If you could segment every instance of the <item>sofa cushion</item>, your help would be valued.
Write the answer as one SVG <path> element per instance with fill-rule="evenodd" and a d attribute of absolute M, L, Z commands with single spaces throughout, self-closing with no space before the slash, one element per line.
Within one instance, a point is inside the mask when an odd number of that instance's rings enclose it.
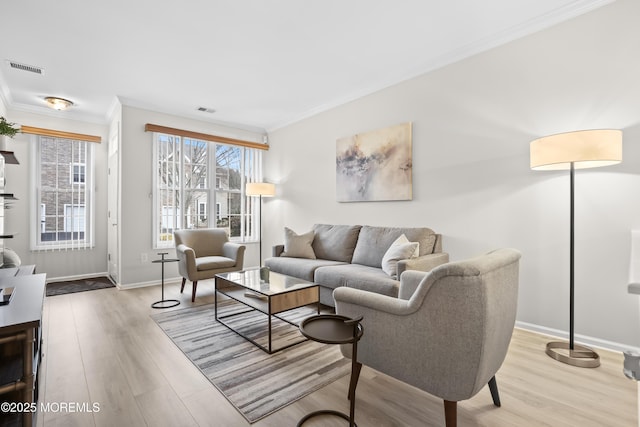
<path fill-rule="evenodd" d="M 404 234 L 399 237 L 393 242 L 383 257 L 381 264 L 384 272 L 394 279 L 398 279 L 397 267 L 398 261 L 417 257 L 419 252 L 419 242 L 410 242 Z"/>
<path fill-rule="evenodd" d="M 285 226 L 284 250 L 281 256 L 286 257 L 304 258 L 311 259 L 316 259 L 316 256 L 312 247 L 312 243 L 314 239 L 315 233 L 312 231 L 299 235 L 289 228 Z"/>
<path fill-rule="evenodd" d="M 398 297 L 399 281 L 395 280 L 391 278 L 379 268 L 375 268 L 357 264 L 346 264 L 342 265 L 320 267 L 315 270 L 314 282 L 322 286 L 334 289 L 343 286 L 374 292 L 393 297 Z"/>
<path fill-rule="evenodd" d="M 356 246 L 354 252 L 352 262 L 356 264 L 360 264 L 372 267 L 381 268 L 382 263 L 382 259 L 387 250 L 391 245 L 400 235 L 405 234 L 409 241 L 419 243 L 419 256 L 427 255 L 432 253 L 436 239 L 435 233 L 430 229 L 425 227 L 421 228 L 403 228 L 363 226 L 360 231 Z"/>
<path fill-rule="evenodd" d="M 235 260 L 226 257 L 220 256 L 207 256 L 203 257 L 199 257 L 195 259 L 196 265 L 196 270 L 201 271 L 216 269 L 226 268 L 235 266 L 236 262 Z"/>
<path fill-rule="evenodd" d="M 271 270 L 275 272 L 303 279 L 309 281 L 314 281 L 314 274 L 317 268 L 332 265 L 339 265 L 344 263 L 335 261 L 318 259 L 290 258 L 291 257 L 273 257 L 265 260 L 265 265 Z"/>
<path fill-rule="evenodd" d="M 351 262 L 361 226 L 357 225 L 340 225 L 314 224 L 313 229 L 315 236 L 312 246 L 315 254 L 318 259 L 330 260 L 349 263 Z"/>

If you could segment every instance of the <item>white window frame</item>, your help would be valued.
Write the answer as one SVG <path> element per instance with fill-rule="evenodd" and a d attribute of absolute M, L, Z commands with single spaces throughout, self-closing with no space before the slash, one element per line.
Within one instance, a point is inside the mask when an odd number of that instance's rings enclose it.
<path fill-rule="evenodd" d="M 30 216 L 30 248 L 35 251 L 48 250 L 87 249 L 94 247 L 94 219 L 95 215 L 94 176 L 95 167 L 94 150 L 94 143 L 66 138 L 35 135 L 32 138 L 33 149 L 31 159 L 32 166 L 31 171 L 33 186 L 31 191 Z M 82 206 L 84 210 L 83 221 L 85 229 L 83 239 L 79 238 L 79 234 L 74 236 L 75 231 L 66 231 L 68 220 L 62 214 L 62 228 L 54 230 L 55 236 L 54 240 L 44 241 L 40 238 L 46 231 L 46 203 L 41 198 L 41 189 L 46 187 L 41 180 L 42 161 L 41 156 L 41 142 L 43 138 L 52 139 L 59 141 L 70 141 L 74 143 L 85 144 L 86 150 L 85 162 L 68 162 L 58 163 L 58 169 L 66 169 L 70 172 L 69 182 L 70 190 L 80 185 L 85 196 L 81 202 L 69 204 L 62 202 L 61 207 L 65 213 L 68 206 Z M 73 182 L 73 165 L 84 165 L 84 182 Z M 59 239 L 60 233 L 71 233 L 71 239 Z M 56 189 L 58 186 L 49 186 Z"/>
<path fill-rule="evenodd" d="M 241 235 L 229 237 L 231 241 L 244 242 L 258 241 L 259 237 L 257 222 L 259 211 L 256 203 L 246 203 L 245 184 L 248 179 L 252 182 L 261 181 L 261 170 L 262 150 L 245 147 L 237 147 L 241 150 L 241 188 L 237 190 L 229 190 L 229 192 L 241 193 Z M 173 238 L 162 239 L 162 230 L 158 229 L 159 220 L 158 216 L 159 208 L 159 172 L 158 168 L 159 162 L 159 136 L 165 135 L 154 131 L 153 140 L 153 163 L 152 168 L 153 172 L 152 233 L 152 246 L 156 249 L 174 247 Z M 208 192 L 206 212 L 215 212 L 215 215 L 206 215 L 208 227 L 216 227 L 216 223 L 220 214 L 220 202 L 216 200 L 219 182 L 216 171 L 216 145 L 225 145 L 217 143 L 203 141 L 209 145 L 207 184 L 203 190 L 199 184 L 193 190 Z M 246 164 L 245 157 L 248 150 L 253 150 L 253 158 L 257 159 L 252 167 L 253 173 L 248 178 L 245 171 Z M 178 214 L 174 219 L 176 225 L 174 229 L 179 229 L 183 227 L 182 217 Z M 184 207 L 182 195 L 185 190 L 181 179 L 179 206 Z M 250 230 L 245 229 L 245 219 L 250 219 L 253 226 Z M 181 147 L 184 147 L 184 138 L 176 135 L 168 135 L 180 140 Z M 184 176 L 184 159 L 180 159 L 181 176 Z M 201 217 L 198 211 L 197 218 Z"/>

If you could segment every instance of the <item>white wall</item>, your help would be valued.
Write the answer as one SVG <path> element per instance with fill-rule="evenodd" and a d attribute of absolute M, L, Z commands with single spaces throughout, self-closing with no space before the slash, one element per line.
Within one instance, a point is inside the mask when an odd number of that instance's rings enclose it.
<path fill-rule="evenodd" d="M 640 1 L 622 0 L 554 27 L 405 82 L 270 133 L 271 149 L 265 156 L 265 178 L 278 184 L 277 197 L 265 202 L 263 251 L 282 241 L 284 225 L 305 233 L 313 223 L 330 223 L 409 226 L 427 226 L 444 235 L 444 248 L 456 261 L 500 247 L 513 247 L 522 251 L 518 322 L 557 334 L 568 331 L 569 172 L 534 172 L 529 169 L 529 142 L 536 137 L 570 130 L 612 127 L 624 130 L 624 162 L 614 167 L 578 171 L 576 181 L 576 334 L 598 344 L 640 347 L 639 300 L 626 292 L 631 229 L 640 227 L 640 56 L 640 28 L 635 20 L 640 14 Z M 413 200 L 408 202 L 340 203 L 335 202 L 335 141 L 339 138 L 408 121 L 413 122 Z"/>
<path fill-rule="evenodd" d="M 262 142 L 262 135 L 247 131 L 195 120 L 164 114 L 122 105 L 122 131 L 120 161 L 122 194 L 120 199 L 121 205 L 120 233 L 121 243 L 120 272 L 121 270 L 120 284 L 124 287 L 133 287 L 153 283 L 160 283 L 160 268 L 158 264 L 152 264 L 151 260 L 160 258 L 156 253 L 169 252 L 169 257 L 175 257 L 175 249 L 163 250 L 153 249 L 152 242 L 152 149 L 153 133 L 144 131 L 145 124 L 148 123 L 258 142 Z M 247 243 L 247 254 L 245 258 L 245 265 L 257 264 L 257 245 Z M 176 263 L 170 263 L 165 266 L 165 276 L 169 279 L 178 278 Z M 141 253 L 147 254 L 148 262 L 141 262 Z"/>
<path fill-rule="evenodd" d="M 35 264 L 38 272 L 47 274 L 47 281 L 82 276 L 93 276 L 107 272 L 106 251 L 106 199 L 107 189 L 106 185 L 107 151 L 107 126 L 77 121 L 45 115 L 14 111 L 9 111 L 8 120 L 23 125 L 100 136 L 103 142 L 94 145 L 95 166 L 95 225 L 94 248 L 86 250 L 52 251 L 31 251 L 29 241 L 30 197 L 33 192 L 34 184 L 31 179 L 31 153 L 33 136 L 25 134 L 17 134 L 8 144 L 7 149 L 14 151 L 20 165 L 7 165 L 5 169 L 6 179 L 6 191 L 14 194 L 19 199 L 13 202 L 11 208 L 5 212 L 5 231 L 16 233 L 15 238 L 5 241 L 5 246 L 16 251 L 24 264 Z"/>

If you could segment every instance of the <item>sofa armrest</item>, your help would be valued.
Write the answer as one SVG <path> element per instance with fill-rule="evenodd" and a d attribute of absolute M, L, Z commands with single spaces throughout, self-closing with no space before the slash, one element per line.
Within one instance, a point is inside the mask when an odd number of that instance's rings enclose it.
<path fill-rule="evenodd" d="M 398 298 L 404 300 L 409 300 L 413 294 L 428 272 L 419 271 L 411 270 L 406 270 L 400 277 L 400 282 L 399 289 Z"/>
<path fill-rule="evenodd" d="M 398 277 L 402 276 L 402 273 L 408 270 L 416 270 L 426 272 L 430 271 L 437 266 L 449 262 L 449 254 L 445 252 L 440 253 L 435 253 L 409 259 L 398 261 L 397 268 Z"/>
<path fill-rule="evenodd" d="M 363 316 L 362 324 L 365 331 L 375 332 L 376 336 L 367 338 L 366 342 L 373 341 L 374 345 L 378 342 L 379 334 L 385 335 L 383 341 L 391 343 L 396 339 L 402 341 L 410 341 L 411 338 L 405 335 L 412 331 L 411 323 L 414 319 L 410 314 L 416 311 L 415 305 L 411 306 L 408 301 L 371 292 L 347 287 L 339 287 L 334 290 L 333 295 L 337 314 L 353 318 Z M 340 346 L 342 354 L 346 357 L 350 358 L 352 354 L 352 344 Z M 393 336 L 387 338 L 386 333 Z M 363 347 L 364 342 L 358 346 Z M 383 328 L 378 331 L 379 326 Z"/>
<path fill-rule="evenodd" d="M 246 246 L 237 243 L 229 242 L 225 242 L 223 245 L 223 253 L 225 257 L 232 259 L 236 261 L 235 266 L 242 270 L 243 265 L 244 255 Z"/>
<path fill-rule="evenodd" d="M 280 257 L 281 255 L 284 251 L 284 244 L 281 244 L 273 246 L 272 251 L 272 256 L 275 257 Z"/>

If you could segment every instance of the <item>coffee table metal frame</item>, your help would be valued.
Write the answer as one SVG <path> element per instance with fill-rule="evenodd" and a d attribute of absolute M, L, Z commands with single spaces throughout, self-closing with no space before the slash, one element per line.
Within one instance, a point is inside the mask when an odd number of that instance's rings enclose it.
<path fill-rule="evenodd" d="M 259 269 L 249 269 L 240 272 L 222 273 L 215 276 L 215 300 L 214 307 L 216 320 L 246 340 L 267 353 L 271 354 L 299 344 L 308 339 L 304 337 L 287 345 L 274 349 L 272 344 L 272 318 L 274 317 L 296 327 L 299 325 L 277 315 L 277 314 L 312 304 L 317 304 L 317 313 L 320 314 L 319 293 L 319 288 L 317 284 L 293 277 L 271 272 L 269 281 L 261 280 Z M 267 347 L 263 345 L 229 325 L 225 319 L 256 311 L 267 315 L 268 339 Z M 218 316 L 218 297 L 219 293 L 248 307 L 250 309 L 222 316 Z M 238 274 L 251 275 L 250 286 L 245 283 L 231 279 Z M 270 284 L 273 279 L 289 284 L 277 290 L 272 290 Z M 255 296 L 245 296 L 246 292 L 253 293 Z"/>

